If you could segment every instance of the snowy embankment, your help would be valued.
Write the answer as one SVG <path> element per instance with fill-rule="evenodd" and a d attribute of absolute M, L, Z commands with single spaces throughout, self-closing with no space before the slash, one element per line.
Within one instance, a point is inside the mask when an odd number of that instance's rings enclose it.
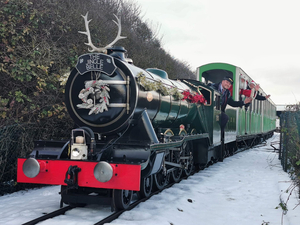
<path fill-rule="evenodd" d="M 124 213 L 116 220 L 112 224 L 150 225 L 154 224 L 163 225 L 199 224 L 208 225 L 233 225 L 237 224 L 246 225 L 281 225 L 300 225 L 300 206 L 296 207 L 298 200 L 295 192 L 286 192 L 292 184 L 288 174 L 283 171 L 278 159 L 278 155 L 270 145 L 271 141 L 279 141 L 279 133 L 269 139 L 266 146 L 254 148 L 237 154 L 224 160 L 224 162 L 215 164 L 184 180 L 159 194 L 152 197 L 147 201 L 138 205 L 135 209 Z M 24 191 L 0 197 L 0 224 L 20 224 L 48 212 L 58 208 L 60 199 L 58 193 L 60 188 L 56 186 L 36 190 Z M 77 208 L 57 218 L 40 223 L 40 224 L 87 225 L 92 224 L 110 214 L 110 207 L 89 206 L 84 208 Z M 284 216 L 283 211 L 279 204 L 283 201 L 285 203 L 288 197 L 287 212 Z"/>

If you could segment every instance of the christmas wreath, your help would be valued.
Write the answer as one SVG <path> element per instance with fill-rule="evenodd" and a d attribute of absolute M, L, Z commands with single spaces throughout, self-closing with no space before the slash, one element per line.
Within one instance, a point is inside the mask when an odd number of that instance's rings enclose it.
<path fill-rule="evenodd" d="M 79 94 L 78 97 L 82 100 L 82 104 L 78 104 L 77 107 L 79 108 L 90 109 L 89 114 L 90 115 L 94 113 L 95 114 L 101 113 L 105 110 L 106 111 L 108 111 L 109 99 L 110 98 L 109 93 L 110 89 L 108 88 L 108 84 L 101 80 L 91 80 L 85 82 L 85 89 L 82 89 Z"/>

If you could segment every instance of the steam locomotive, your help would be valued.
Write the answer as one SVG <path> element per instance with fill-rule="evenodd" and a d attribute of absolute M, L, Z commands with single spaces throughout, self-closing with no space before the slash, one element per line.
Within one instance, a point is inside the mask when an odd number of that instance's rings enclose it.
<path fill-rule="evenodd" d="M 39 141 L 35 143 L 35 147 L 29 158 L 18 158 L 18 182 L 61 185 L 61 203 L 74 205 L 89 204 L 110 204 L 114 210 L 124 209 L 129 206 L 135 192 L 144 197 L 149 196 L 154 189 L 162 189 L 170 182 L 178 182 L 183 175 L 189 176 L 195 167 L 199 168 L 219 160 L 235 152 L 240 144 L 255 142 L 272 135 L 274 128 L 253 133 L 237 133 L 238 126 L 238 117 L 231 112 L 233 125 L 229 122 L 224 135 L 232 138 L 228 139 L 221 138 L 220 119 L 220 94 L 207 85 L 210 76 L 202 76 L 208 81 L 202 83 L 201 76 L 196 80 L 187 79 L 177 80 L 169 80 L 166 71 L 152 68 L 144 70 L 131 63 L 125 56 L 126 50 L 122 47 L 111 47 L 112 44 L 100 51 L 79 56 L 77 65 L 71 72 L 65 88 L 65 101 L 69 114 L 79 127 L 71 131 L 71 136 L 68 142 Z M 87 14 L 85 17 L 87 32 L 82 32 L 89 36 Z M 238 80 L 238 75 L 234 74 L 233 79 Z M 119 31 L 117 40 L 122 38 Z"/>

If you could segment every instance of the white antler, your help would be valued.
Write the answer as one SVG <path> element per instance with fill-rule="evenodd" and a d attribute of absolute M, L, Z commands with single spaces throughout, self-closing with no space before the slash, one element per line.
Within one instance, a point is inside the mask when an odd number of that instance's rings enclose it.
<path fill-rule="evenodd" d="M 116 16 L 117 22 L 113 20 L 113 21 L 118 27 L 118 31 L 117 36 L 114 41 L 109 44 L 105 47 L 104 48 L 112 47 L 112 45 L 114 45 L 118 40 L 126 38 L 127 37 L 121 36 L 121 21 L 114 13 L 115 18 Z"/>
<path fill-rule="evenodd" d="M 107 49 L 107 48 L 112 47 L 112 45 L 116 43 L 118 40 L 126 38 L 126 37 L 121 36 L 121 20 L 115 15 L 114 14 L 115 18 L 116 16 L 117 22 L 113 20 L 114 23 L 117 24 L 118 28 L 118 31 L 117 36 L 114 41 L 107 45 L 108 46 L 98 48 L 94 46 L 91 40 L 91 37 L 89 29 L 89 22 L 92 20 L 87 20 L 88 15 L 88 11 L 85 16 L 81 15 L 84 18 L 86 30 L 85 32 L 81 31 L 78 32 L 87 35 L 88 39 L 88 43 L 84 43 L 87 45 L 91 47 L 93 49 L 87 49 L 91 52 L 95 52 L 105 53 Z"/>

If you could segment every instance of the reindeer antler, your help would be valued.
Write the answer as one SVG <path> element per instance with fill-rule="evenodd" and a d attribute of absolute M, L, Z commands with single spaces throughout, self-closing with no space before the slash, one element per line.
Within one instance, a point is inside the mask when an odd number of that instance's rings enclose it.
<path fill-rule="evenodd" d="M 112 47 L 112 45 L 113 45 L 119 40 L 126 38 L 127 37 L 121 36 L 121 21 L 114 13 L 115 18 L 116 16 L 117 22 L 113 20 L 113 21 L 118 27 L 118 31 L 117 36 L 114 41 L 113 41 L 105 47 L 104 48 Z"/>
<path fill-rule="evenodd" d="M 118 28 L 118 31 L 117 36 L 114 41 L 107 45 L 108 46 L 98 48 L 94 46 L 91 40 L 91 37 L 89 29 L 89 24 L 91 20 L 87 20 L 88 15 L 88 11 L 85 16 L 81 15 L 84 18 L 86 30 L 85 32 L 81 31 L 77 31 L 80 33 L 87 35 L 88 39 L 88 43 L 84 43 L 87 45 L 91 47 L 93 49 L 88 49 L 88 51 L 92 52 L 97 51 L 95 52 L 105 53 L 107 49 L 107 48 L 112 47 L 112 45 L 116 43 L 118 40 L 126 38 L 126 37 L 121 36 L 121 20 L 114 14 L 117 20 L 117 22 L 113 20 L 114 23 L 117 24 Z"/>

